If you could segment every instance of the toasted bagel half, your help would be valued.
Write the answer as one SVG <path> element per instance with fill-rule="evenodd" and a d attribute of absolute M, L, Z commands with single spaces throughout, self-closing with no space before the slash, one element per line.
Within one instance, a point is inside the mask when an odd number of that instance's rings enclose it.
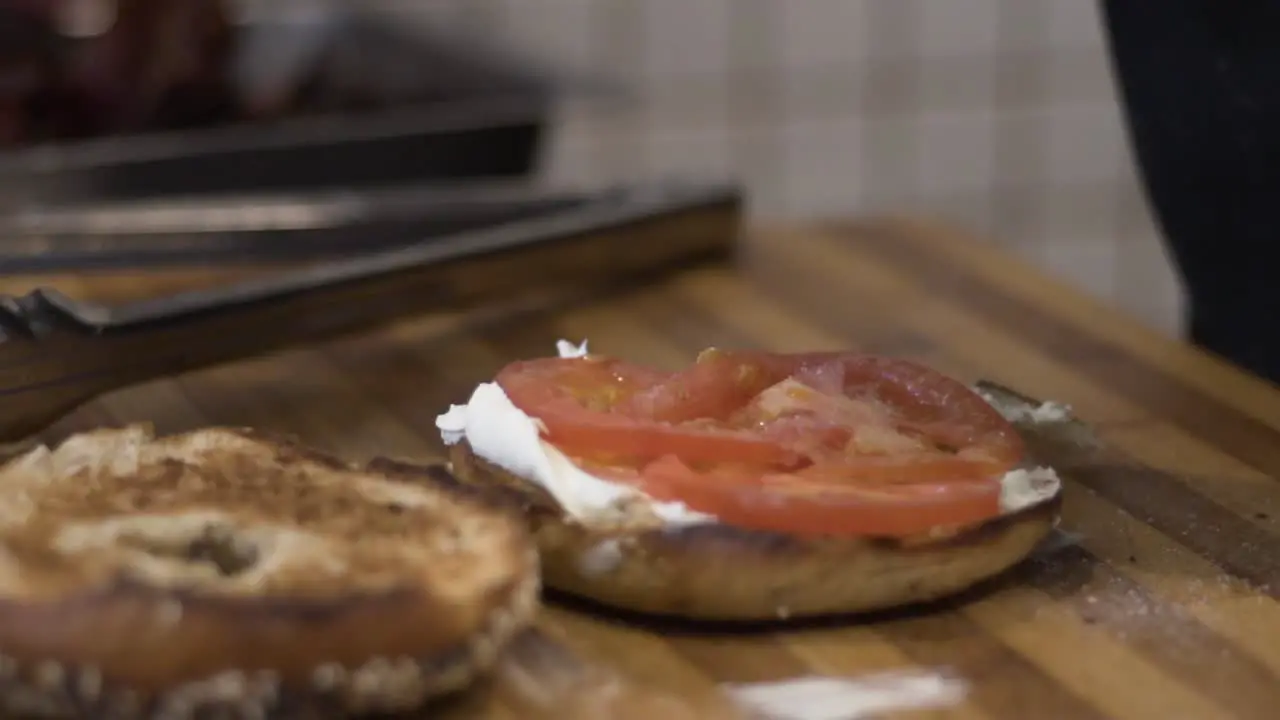
<path fill-rule="evenodd" d="M 209 429 L 156 440 L 145 426 L 75 435 L 53 450 L 41 447 L 0 466 L 0 700 L 4 715 L 134 718 L 329 716 L 408 710 L 465 685 L 492 666 L 505 643 L 532 620 L 539 589 L 536 551 L 518 517 L 463 492 L 396 481 L 375 471 L 353 467 L 293 443 L 232 429 Z"/>
<path fill-rule="evenodd" d="M 940 534 L 909 538 L 805 537 L 712 524 L 664 527 L 648 514 L 632 523 L 590 524 L 566 515 L 553 498 L 540 487 L 476 456 L 465 440 L 450 446 L 453 475 L 463 482 L 486 489 L 522 507 L 541 553 L 544 586 L 632 612 L 708 621 L 756 621 L 857 613 L 919 603 L 954 594 L 1004 571 L 1028 556 L 1055 525 L 1061 501 L 1059 491 L 1019 510 L 977 525 Z"/>

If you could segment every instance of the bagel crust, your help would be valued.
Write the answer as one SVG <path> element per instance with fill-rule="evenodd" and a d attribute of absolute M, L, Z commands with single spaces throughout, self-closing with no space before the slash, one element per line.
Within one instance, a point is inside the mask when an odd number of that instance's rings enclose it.
<path fill-rule="evenodd" d="M 939 536 L 908 538 L 806 537 L 713 524 L 664 526 L 648 517 L 634 524 L 610 527 L 586 524 L 565 514 L 543 489 L 476 456 L 465 440 L 451 446 L 452 474 L 462 482 L 485 488 L 522 508 L 540 550 L 545 586 L 625 611 L 704 621 L 757 621 L 850 614 L 915 604 L 952 595 L 1000 573 L 1024 559 L 1052 531 L 1060 505 L 1060 493 L 1017 512 Z"/>
<path fill-rule="evenodd" d="M 74 435 L 55 450 L 41 447 L 0 466 L 0 707 L 9 716 L 145 718 L 330 716 L 411 710 L 438 696 L 460 689 L 492 666 L 507 641 L 531 622 L 539 589 L 536 551 L 518 517 L 467 492 L 401 482 L 373 469 L 359 469 L 293 443 L 242 430 L 213 428 L 156 440 L 145 426 Z"/>

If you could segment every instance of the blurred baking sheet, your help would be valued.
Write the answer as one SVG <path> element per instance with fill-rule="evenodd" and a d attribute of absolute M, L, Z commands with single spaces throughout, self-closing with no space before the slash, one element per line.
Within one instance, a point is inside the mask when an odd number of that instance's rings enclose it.
<path fill-rule="evenodd" d="M 242 19 L 236 59 L 228 70 L 242 95 L 266 98 L 288 94 L 287 107 L 267 120 L 225 123 L 211 127 L 34 146 L 0 154 L 0 210 L 40 203 L 269 190 L 338 188 L 439 179 L 524 176 L 534 170 L 553 91 L 551 79 L 397 23 L 378 13 L 313 7 L 309 10 L 250 14 Z"/>

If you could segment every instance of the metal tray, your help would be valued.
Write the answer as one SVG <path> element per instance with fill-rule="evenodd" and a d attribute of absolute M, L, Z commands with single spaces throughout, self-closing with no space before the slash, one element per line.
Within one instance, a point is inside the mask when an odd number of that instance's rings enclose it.
<path fill-rule="evenodd" d="M 304 79 L 312 107 L 293 117 L 278 120 L 36 146 L 0 154 L 0 211 L 40 203 L 273 190 L 339 188 L 461 178 L 524 176 L 534 171 L 553 92 L 549 80 L 399 25 L 371 12 L 341 12 L 321 34 L 314 20 L 285 13 L 250 19 L 243 24 L 239 54 L 231 71 L 239 84 L 263 83 L 298 70 L 287 65 L 306 61 L 313 72 Z"/>

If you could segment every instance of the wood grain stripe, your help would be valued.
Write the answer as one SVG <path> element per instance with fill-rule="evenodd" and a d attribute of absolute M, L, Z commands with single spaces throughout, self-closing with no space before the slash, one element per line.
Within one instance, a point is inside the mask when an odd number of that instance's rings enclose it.
<path fill-rule="evenodd" d="M 737 280 L 728 269 L 711 269 L 686 274 L 674 282 L 663 307 L 668 315 L 677 314 L 687 320 L 698 318 L 698 331 L 712 337 L 723 336 L 729 345 L 758 347 L 777 352 L 850 349 L 891 354 L 925 363 L 955 377 L 975 379 L 983 374 L 975 365 L 957 360 L 936 340 L 902 323 L 896 322 L 891 314 L 882 312 L 871 302 L 859 302 L 841 310 L 848 332 L 844 337 L 824 330 L 772 302 L 756 289 Z M 687 338 L 687 346 L 696 346 L 699 338 L 697 334 Z"/>
<path fill-rule="evenodd" d="M 133 387 L 126 391 L 108 394 L 89 406 L 101 408 L 120 424 L 151 423 L 158 434 L 170 434 L 193 429 L 209 424 L 209 416 L 200 409 L 183 390 L 179 381 L 167 379 Z"/>
<path fill-rule="evenodd" d="M 853 328 L 846 317 L 847 309 L 863 305 L 894 323 L 908 326 L 947 347 L 950 355 L 996 376 L 992 378 L 1015 387 L 1033 386 L 1052 397 L 1070 397 L 1083 417 L 1094 423 L 1150 418 L 1147 411 L 1101 388 L 1062 364 L 1060 359 L 1023 342 L 1021 338 L 975 313 L 965 312 L 966 305 L 939 295 L 929 282 L 918 282 L 913 274 L 885 271 L 894 267 L 888 263 L 875 263 L 873 255 L 856 253 L 852 244 L 808 235 L 787 238 L 789 242 L 763 244 L 745 255 L 744 270 L 771 299 L 793 307 L 838 335 L 852 337 Z"/>
<path fill-rule="evenodd" d="M 611 623 L 607 620 L 551 607 L 544 611 L 545 620 L 558 630 L 557 636 L 583 656 L 605 663 L 630 684 L 682 701 L 677 716 L 693 719 L 704 715 L 688 715 L 687 708 L 700 709 L 714 718 L 732 717 L 741 720 L 719 690 L 718 679 L 673 646 L 665 637 L 642 629 Z M 755 648 L 762 655 L 772 657 L 767 648 Z M 666 713 L 658 713 L 658 717 L 667 717 Z"/>
<path fill-rule="evenodd" d="M 1223 498 L 1222 503 L 1274 535 L 1280 535 L 1280 494 L 1276 493 L 1274 481 L 1209 444 L 1168 423 L 1152 422 L 1136 426 L 1102 428 L 1101 435 L 1109 444 L 1121 448 L 1135 459 L 1147 465 L 1173 474 L 1198 492 L 1210 497 Z"/>
<path fill-rule="evenodd" d="M 987 629 L 963 615 L 952 613 L 936 613 L 884 624 L 878 630 L 915 662 L 924 667 L 948 667 L 973 684 L 972 702 L 993 717 L 1015 720 L 1034 717 L 1046 707 L 1052 707 L 1057 717 L 1077 719 L 1106 718 L 1106 714 L 1092 702 L 1050 676 L 1026 657 L 992 636 Z"/>
<path fill-rule="evenodd" d="M 1064 523 L 1072 529 L 1080 546 L 1109 563 L 1111 570 L 1135 581 L 1163 603 L 1181 608 L 1222 637 L 1226 638 L 1265 665 L 1270 673 L 1280 677 L 1280 646 L 1274 634 L 1257 630 L 1280 627 L 1280 605 L 1231 576 L 1200 556 L 1173 542 L 1158 531 L 1119 509 L 1087 488 L 1080 487 L 1065 496 Z M 1092 593 L 1098 602 L 1110 602 L 1113 584 L 1106 591 Z M 1171 651 L 1184 652 L 1180 642 Z"/>
<path fill-rule="evenodd" d="M 993 636 L 1040 668 L 1044 674 L 1092 703 L 1109 717 L 1178 717 L 1185 712 L 1190 717 L 1227 717 L 1226 711 L 1210 700 L 1200 688 L 1180 686 L 1175 677 L 1128 646 L 1123 639 L 1087 622 L 1068 605 L 1057 602 L 1043 591 L 1015 582 L 1000 590 L 998 598 L 971 603 L 965 609 L 965 615 Z M 1000 682 L 994 676 L 989 682 Z"/>
<path fill-rule="evenodd" d="M 784 649 L 774 636 L 758 633 L 738 635 L 730 633 L 705 634 L 680 633 L 666 635 L 666 642 L 701 671 L 719 682 L 728 683 L 747 683 L 810 676 L 815 670 L 800 658 Z M 758 652 L 763 640 L 772 651 L 766 654 Z"/>
<path fill-rule="evenodd" d="M 442 454 L 443 447 L 435 430 L 435 418 L 453 403 L 465 403 L 477 383 L 490 380 L 504 361 L 484 344 L 469 336 L 439 336 L 408 326 L 392 330 L 396 343 L 354 341 L 338 343 L 325 349 L 326 357 L 347 373 L 361 379 L 363 391 L 411 427 L 420 430 L 429 449 Z"/>
<path fill-rule="evenodd" d="M 54 423 L 38 436 L 39 441 L 47 443 L 56 443 L 71 435 L 90 431 L 94 429 L 112 424 L 112 417 L 100 403 L 89 403 Z"/>
<path fill-rule="evenodd" d="M 807 662 L 819 674 L 838 677 L 850 677 L 915 668 L 919 666 L 903 650 L 875 630 L 874 624 L 841 628 L 829 627 L 813 631 L 800 631 L 785 633 L 779 640 L 791 653 Z M 939 711 L 936 715 L 952 720 L 982 720 L 996 717 L 970 700 L 962 704 Z"/>
<path fill-rule="evenodd" d="M 1015 583 L 1001 589 L 999 598 L 971 603 L 964 613 L 1002 642 L 1041 668 L 1044 674 L 1090 701 L 1110 717 L 1177 717 L 1186 712 L 1191 717 L 1225 717 L 1229 714 L 1198 687 L 1184 687 L 1159 664 L 1148 660 L 1118 637 L 1082 618 L 1069 606 L 1028 585 Z"/>
<path fill-rule="evenodd" d="M 718 324 L 739 334 L 766 337 L 772 342 L 796 350 L 865 348 L 890 346 L 923 356 L 939 354 L 941 347 L 935 338 L 898 322 L 871 299 L 839 308 L 842 314 L 858 332 L 852 337 L 836 338 L 807 323 L 798 323 L 793 315 L 772 302 L 754 287 L 741 281 L 730 268 L 713 267 L 691 271 L 671 280 L 669 292 L 664 294 L 666 317 L 678 315 L 687 308 L 705 307 L 714 312 Z"/>
<path fill-rule="evenodd" d="M 1133 462 L 1063 468 L 1073 481 L 1089 488 L 1115 505 L 1209 560 L 1226 572 L 1245 580 L 1274 599 L 1280 597 L 1280 539 L 1246 520 L 1239 515 L 1200 495 L 1169 473 Z"/>
<path fill-rule="evenodd" d="M 845 240 L 858 252 L 867 252 L 898 267 L 939 296 L 964 307 L 1011 332 L 1027 344 L 1057 358 L 1112 393 L 1178 425 L 1190 433 L 1209 440 L 1236 457 L 1272 477 L 1280 477 L 1280 431 L 1218 399 L 1153 363 L 1147 362 L 1089 332 L 1085 328 L 1043 310 L 935 254 L 927 252 L 913 233 L 902 231 L 892 224 L 850 226 L 839 228 Z"/>
<path fill-rule="evenodd" d="M 1013 579 L 1042 590 L 1088 624 L 1101 627 L 1178 680 L 1183 687 L 1194 688 L 1237 717 L 1260 717 L 1280 700 L 1280 680 L 1260 662 L 1192 617 L 1185 609 L 1160 599 L 1079 546 L 1065 547 L 1048 559 L 1036 560 L 1021 567 Z"/>

